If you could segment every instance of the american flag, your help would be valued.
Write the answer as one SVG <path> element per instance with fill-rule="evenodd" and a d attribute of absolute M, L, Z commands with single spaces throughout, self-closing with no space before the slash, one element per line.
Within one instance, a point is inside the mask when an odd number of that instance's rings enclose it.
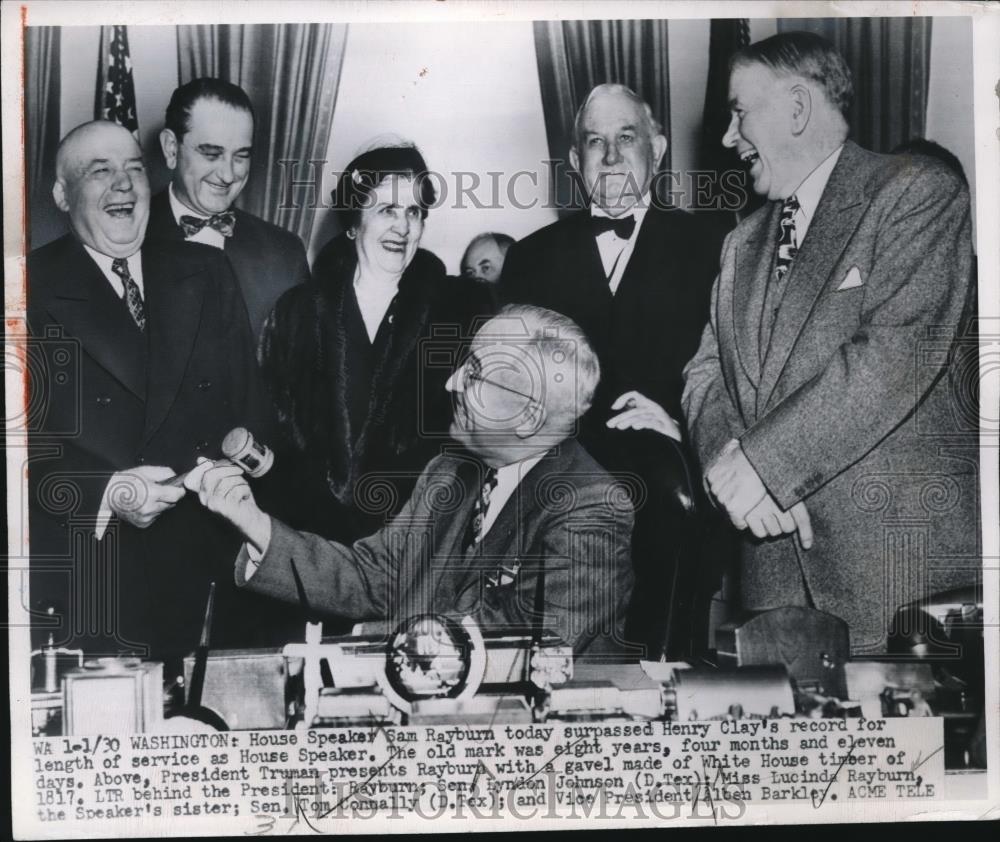
<path fill-rule="evenodd" d="M 113 121 L 123 126 L 139 140 L 135 93 L 126 26 L 102 26 L 95 108 L 95 118 Z"/>

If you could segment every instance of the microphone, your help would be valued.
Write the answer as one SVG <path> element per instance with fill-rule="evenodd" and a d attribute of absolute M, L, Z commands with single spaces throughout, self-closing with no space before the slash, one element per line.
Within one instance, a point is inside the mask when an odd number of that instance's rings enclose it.
<path fill-rule="evenodd" d="M 221 447 L 225 460 L 220 460 L 220 464 L 228 462 L 239 467 L 251 478 L 257 478 L 266 474 L 274 464 L 274 455 L 270 448 L 255 439 L 245 427 L 235 427 L 224 437 Z M 161 484 L 176 487 L 182 486 L 190 471 L 165 479 Z"/>

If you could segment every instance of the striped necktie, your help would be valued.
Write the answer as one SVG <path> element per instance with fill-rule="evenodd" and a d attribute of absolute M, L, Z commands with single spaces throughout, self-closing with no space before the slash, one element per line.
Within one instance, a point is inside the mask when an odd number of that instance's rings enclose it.
<path fill-rule="evenodd" d="M 129 312 L 140 331 L 144 331 L 146 324 L 146 317 L 142 295 L 137 284 L 131 275 L 126 258 L 115 258 L 112 263 L 112 270 L 122 281 L 124 290 L 123 297 L 127 305 Z"/>

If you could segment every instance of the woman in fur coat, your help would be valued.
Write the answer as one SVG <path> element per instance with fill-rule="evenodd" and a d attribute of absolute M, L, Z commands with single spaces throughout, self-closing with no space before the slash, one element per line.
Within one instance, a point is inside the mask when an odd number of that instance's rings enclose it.
<path fill-rule="evenodd" d="M 373 533 L 405 503 L 422 468 L 446 443 L 451 406 L 444 386 L 477 316 L 490 315 L 490 300 L 473 284 L 447 276 L 441 260 L 419 247 L 428 211 L 437 197 L 422 156 L 414 146 L 382 146 L 358 155 L 340 178 L 333 198 L 343 231 L 324 247 L 314 263 L 311 284 L 290 289 L 278 302 L 263 332 L 260 350 L 262 370 L 278 412 L 281 439 L 277 444 L 276 475 L 268 484 L 275 511 L 291 525 L 346 543 Z"/>

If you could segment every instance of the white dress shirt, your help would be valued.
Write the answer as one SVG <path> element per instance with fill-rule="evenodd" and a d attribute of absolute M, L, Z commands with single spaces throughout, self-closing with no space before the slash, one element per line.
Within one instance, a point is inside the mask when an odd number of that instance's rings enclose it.
<path fill-rule="evenodd" d="M 481 536 L 485 537 L 505 505 L 520 483 L 532 468 L 544 457 L 545 452 L 524 460 L 497 468 L 497 483 L 490 496 L 489 504 L 482 523 Z"/>
<path fill-rule="evenodd" d="M 124 285 L 121 278 L 112 270 L 114 258 L 96 251 L 88 245 L 83 244 L 84 248 L 98 266 L 103 274 L 111 285 L 117 297 L 124 299 Z M 129 273 L 139 289 L 140 295 L 144 300 L 144 287 L 141 258 L 141 250 L 126 258 Z"/>
<path fill-rule="evenodd" d="M 619 237 L 611 230 L 601 233 L 596 239 L 604 270 L 611 292 L 615 294 L 619 286 L 632 253 L 643 221 L 649 207 L 649 195 L 645 194 L 633 207 L 621 215 L 621 217 L 634 216 L 635 226 L 631 235 L 627 240 Z M 603 209 L 595 205 L 591 205 L 591 216 L 602 217 L 614 218 Z"/>
<path fill-rule="evenodd" d="M 800 248 L 802 244 L 829 179 L 843 149 L 842 144 L 810 173 L 794 193 L 799 203 L 799 207 L 795 215 L 796 246 Z"/>
<path fill-rule="evenodd" d="M 224 249 L 226 239 L 224 235 L 210 226 L 206 225 L 194 235 L 186 238 L 187 241 L 200 243 L 212 246 L 219 249 Z M 194 211 L 182 203 L 176 196 L 171 182 L 168 188 L 168 196 L 171 209 L 178 227 L 180 227 L 180 217 L 184 215 L 196 217 L 202 219 L 209 219 L 207 215 Z"/>

